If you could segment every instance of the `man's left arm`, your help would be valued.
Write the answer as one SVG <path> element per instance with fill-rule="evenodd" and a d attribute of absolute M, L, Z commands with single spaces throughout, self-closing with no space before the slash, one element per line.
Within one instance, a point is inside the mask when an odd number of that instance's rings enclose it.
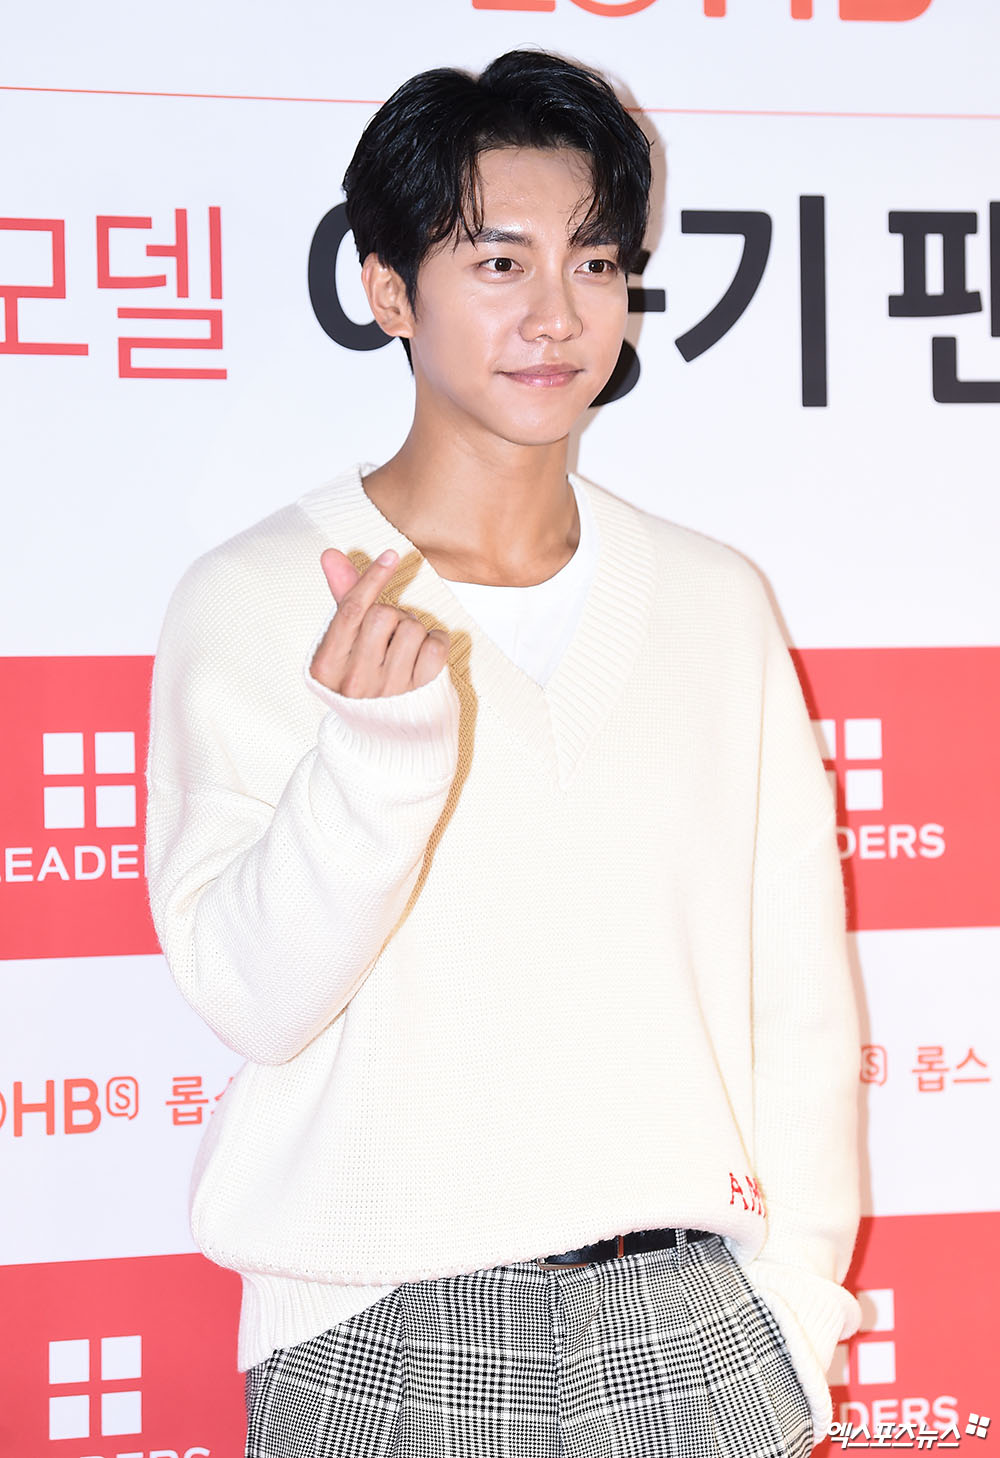
<path fill-rule="evenodd" d="M 768 605 L 752 916 L 752 1022 L 754 1086 L 754 1163 L 766 1214 L 766 1243 L 745 1270 L 780 1326 L 812 1410 L 815 1444 L 826 1434 L 832 1414 L 826 1375 L 836 1344 L 857 1331 L 861 1314 L 856 1298 L 842 1286 L 852 1256 L 860 1214 L 858 1124 L 860 1039 L 858 1015 L 848 956 L 843 878 L 837 845 L 835 804 L 796 672 L 781 631 Z"/>

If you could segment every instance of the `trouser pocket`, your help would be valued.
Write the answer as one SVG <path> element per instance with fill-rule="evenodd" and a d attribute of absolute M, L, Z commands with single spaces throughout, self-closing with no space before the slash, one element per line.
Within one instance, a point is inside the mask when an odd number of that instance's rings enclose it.
<path fill-rule="evenodd" d="M 303 1343 L 277 1350 L 246 1373 L 247 1435 L 246 1458 L 302 1458 L 306 1455 L 323 1454 L 325 1458 L 389 1458 L 394 1451 L 402 1394 L 401 1363 L 403 1333 L 399 1290 L 394 1290 L 362 1311 Z"/>
<path fill-rule="evenodd" d="M 718 1445 L 723 1458 L 808 1458 L 814 1444 L 811 1410 L 775 1318 L 720 1238 L 688 1247 L 681 1273 L 699 1343 L 709 1407 L 715 1425 Z"/>

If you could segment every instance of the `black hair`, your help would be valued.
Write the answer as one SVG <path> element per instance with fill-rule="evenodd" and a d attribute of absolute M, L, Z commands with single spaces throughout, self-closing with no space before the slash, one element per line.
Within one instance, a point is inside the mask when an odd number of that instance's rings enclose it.
<path fill-rule="evenodd" d="M 593 186 L 590 208 L 573 236 L 578 244 L 614 243 L 622 266 L 627 272 L 640 251 L 648 219 L 651 174 L 649 141 L 601 74 L 545 51 L 514 50 L 492 61 L 477 78 L 454 68 L 438 68 L 417 74 L 397 89 L 367 124 L 345 174 L 346 213 L 362 263 L 371 252 L 401 276 L 410 306 L 416 308 L 418 268 L 430 250 L 463 230 L 471 237 L 482 228 L 479 153 L 496 147 L 573 148 L 589 154 Z M 401 340 L 410 359 L 409 340 Z"/>

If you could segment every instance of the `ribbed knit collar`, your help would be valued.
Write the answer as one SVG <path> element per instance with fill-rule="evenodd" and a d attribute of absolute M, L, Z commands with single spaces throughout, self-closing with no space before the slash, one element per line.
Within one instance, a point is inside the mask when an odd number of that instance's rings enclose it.
<path fill-rule="evenodd" d="M 364 490 L 363 478 L 377 468 L 365 462 L 351 467 L 300 499 L 299 505 L 320 526 L 331 545 L 346 553 L 357 551 L 372 559 L 389 546 L 400 552 L 400 565 L 383 597 L 444 627 L 453 635 L 449 661 L 454 674 L 468 678 L 477 697 L 503 718 L 541 759 L 562 788 L 566 787 L 586 746 L 610 712 L 632 670 L 646 627 L 652 598 L 654 563 L 653 545 L 639 510 L 576 474 L 569 476 L 575 488 L 586 493 L 599 531 L 599 555 L 592 583 L 574 634 L 558 666 L 544 686 L 520 669 L 481 629 L 449 587 L 409 539 L 382 514 Z"/>

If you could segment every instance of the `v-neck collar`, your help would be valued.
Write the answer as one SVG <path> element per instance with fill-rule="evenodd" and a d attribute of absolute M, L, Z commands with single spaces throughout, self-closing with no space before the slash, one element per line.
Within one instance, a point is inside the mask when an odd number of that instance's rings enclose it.
<path fill-rule="evenodd" d="M 541 759 L 562 789 L 566 788 L 589 741 L 605 721 L 631 672 L 644 635 L 652 599 L 654 568 L 653 546 L 640 510 L 572 472 L 569 479 L 591 506 L 599 540 L 597 562 L 576 629 L 557 666 L 544 686 L 530 677 L 491 640 L 415 545 L 380 511 L 364 489 L 363 478 L 377 468 L 368 462 L 352 466 L 298 502 L 330 538 L 330 544 L 347 553 L 357 549 L 372 558 L 390 546 L 400 554 L 400 567 L 385 595 L 401 605 L 430 615 L 453 635 L 448 661 L 453 672 L 469 680 L 477 698 L 508 723 Z"/>

